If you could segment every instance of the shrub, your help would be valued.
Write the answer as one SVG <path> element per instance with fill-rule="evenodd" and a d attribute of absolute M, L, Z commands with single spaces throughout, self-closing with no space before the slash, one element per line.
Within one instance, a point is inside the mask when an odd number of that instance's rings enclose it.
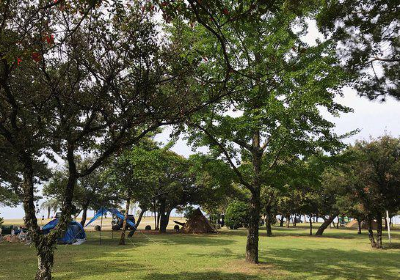
<path fill-rule="evenodd" d="M 246 203 L 239 201 L 233 201 L 228 205 L 225 216 L 225 222 L 226 226 L 232 229 L 236 229 L 244 226 L 245 228 L 248 224 L 249 218 L 249 207 Z"/>

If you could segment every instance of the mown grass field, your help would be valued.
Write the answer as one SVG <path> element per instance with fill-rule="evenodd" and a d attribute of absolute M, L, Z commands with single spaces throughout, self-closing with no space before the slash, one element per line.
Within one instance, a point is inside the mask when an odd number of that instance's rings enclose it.
<path fill-rule="evenodd" d="M 295 228 L 273 227 L 274 237 L 266 237 L 264 228 L 260 238 L 260 265 L 250 265 L 244 262 L 246 230 L 221 230 L 218 234 L 208 235 L 188 235 L 171 233 L 163 235 L 151 234 L 139 231 L 123 246 L 118 245 L 118 235 L 111 239 L 111 232 L 102 232 L 102 244 L 99 245 L 99 232 L 88 232 L 88 241 L 81 246 L 59 245 L 55 255 L 54 278 L 59 280 L 78 279 L 84 280 L 95 279 L 111 280 L 116 279 L 161 280 L 204 280 L 227 279 L 231 280 L 286 279 L 400 279 L 400 230 L 392 232 L 392 242 L 390 246 L 385 233 L 384 250 L 375 250 L 370 248 L 366 232 L 358 236 L 355 229 L 327 229 L 323 237 L 308 236 L 308 229 L 305 225 Z M 21 244 L 4 243 L 0 244 L 0 279 L 33 279 L 37 263 L 34 248 Z"/>

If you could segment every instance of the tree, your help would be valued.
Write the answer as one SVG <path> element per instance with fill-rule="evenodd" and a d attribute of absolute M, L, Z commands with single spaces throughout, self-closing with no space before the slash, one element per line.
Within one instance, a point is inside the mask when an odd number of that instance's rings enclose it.
<path fill-rule="evenodd" d="M 386 95 L 390 95 L 398 99 L 400 98 L 399 82 L 400 72 L 400 52 L 399 54 L 400 43 L 398 39 L 398 35 L 400 31 L 400 20 L 398 2 L 389 0 L 346 0 L 342 1 L 332 0 L 325 1 L 317 17 L 317 21 L 321 31 L 325 34 L 340 42 L 341 46 L 338 50 L 338 55 L 344 63 L 346 68 L 350 75 L 356 75 L 357 79 L 355 87 L 360 95 L 373 99 L 381 97 L 383 101 Z"/>
<path fill-rule="evenodd" d="M 351 194 L 354 200 L 362 205 L 362 209 L 369 226 L 369 236 L 372 247 L 382 248 L 382 219 L 386 210 L 392 212 L 397 212 L 400 207 L 400 144 L 400 140 L 389 136 L 384 136 L 370 141 L 358 141 L 351 149 L 355 154 L 356 158 L 354 162 L 350 164 L 346 172 L 346 176 L 351 187 Z M 371 224 L 374 217 L 377 222 L 377 241 L 375 241 Z"/>
<path fill-rule="evenodd" d="M 248 222 L 250 218 L 249 215 L 249 207 L 247 203 L 236 200 L 231 202 L 228 206 L 226 210 L 225 219 L 226 226 L 232 229 L 236 229 L 242 227 L 246 227 L 248 226 Z"/>
<path fill-rule="evenodd" d="M 328 151 L 336 149 L 340 144 L 337 138 L 331 131 L 332 124 L 322 118 L 316 106 L 326 106 L 332 114 L 349 110 L 337 104 L 332 100 L 342 78 L 340 70 L 330 53 L 331 49 L 327 42 L 316 47 L 307 46 L 299 39 L 299 35 L 290 30 L 291 16 L 285 11 L 277 11 L 268 21 L 250 22 L 231 30 L 227 28 L 225 36 L 232 45 L 230 47 L 242 57 L 237 66 L 242 72 L 246 71 L 250 77 L 236 76 L 229 81 L 231 87 L 235 87 L 235 94 L 202 114 L 192 118 L 186 123 L 190 128 L 190 139 L 195 146 L 208 146 L 216 157 L 220 156 L 232 169 L 236 176 L 236 180 L 251 192 L 251 210 L 246 255 L 248 262 L 258 262 L 258 231 L 260 215 L 260 191 L 262 185 L 267 185 L 266 175 L 285 154 L 307 154 L 319 147 Z M 200 43 L 210 48 L 203 50 L 209 61 L 202 65 L 210 81 L 222 75 L 219 65 L 223 59 L 214 48 L 215 44 L 207 37 Z M 195 35 L 200 38 L 206 35 L 199 30 Z M 215 87 L 204 90 L 216 91 Z M 232 111 L 241 112 L 233 115 Z M 303 53 L 295 51 L 301 49 Z"/>
<path fill-rule="evenodd" d="M 123 147 L 132 145 L 148 133 L 163 124 L 176 122 L 211 100 L 195 100 L 191 94 L 181 95 L 179 90 L 174 91 L 174 84 L 168 88 L 160 86 L 173 81 L 177 84 L 187 69 L 186 65 L 168 67 L 169 62 L 177 62 L 174 51 L 164 56 L 156 39 L 156 30 L 149 13 L 143 13 L 139 4 L 124 6 L 120 2 L 92 1 L 54 1 L 49 3 L 41 1 L 3 1 L 0 5 L 0 58 L 0 134 L 12 151 L 8 156 L 21 164 L 21 173 L 26 226 L 30 231 L 38 256 L 38 268 L 36 279 L 51 279 L 55 242 L 68 225 L 73 203 L 73 195 L 78 179 L 88 175 L 105 162 L 110 156 Z M 68 179 L 63 188 L 64 196 L 61 218 L 56 228 L 49 235 L 42 235 L 35 216 L 35 185 L 39 176 L 35 163 L 45 158 L 52 159 L 55 152 L 68 163 Z M 76 153 L 95 154 L 96 160 L 82 170 L 77 170 Z"/>
<path fill-rule="evenodd" d="M 57 213 L 56 212 L 60 207 L 61 209 L 61 205 L 59 200 L 55 198 L 49 198 L 41 204 L 40 209 L 47 210 L 47 219 L 50 219 L 51 211 L 53 211 L 53 213 Z"/>

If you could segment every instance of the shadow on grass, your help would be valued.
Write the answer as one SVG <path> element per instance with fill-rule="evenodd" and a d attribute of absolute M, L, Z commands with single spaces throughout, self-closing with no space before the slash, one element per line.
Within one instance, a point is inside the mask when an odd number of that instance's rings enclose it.
<path fill-rule="evenodd" d="M 345 251 L 333 249 L 324 250 L 304 249 L 274 249 L 268 251 L 267 255 L 260 256 L 261 260 L 272 264 L 276 267 L 292 273 L 306 273 L 311 278 L 319 276 L 326 276 L 330 279 L 346 278 L 347 279 L 398 279 L 399 268 L 400 252 L 395 252 L 391 254 L 381 251 L 364 252 L 353 250 L 349 251 Z"/>
<path fill-rule="evenodd" d="M 149 244 L 170 245 L 188 245 L 211 246 L 226 246 L 236 242 L 234 239 L 221 238 L 221 235 L 211 234 L 201 234 L 197 235 L 189 234 L 163 234 L 155 235 L 143 233 L 138 232 L 130 238 L 126 238 L 126 245 L 127 247 L 131 245 L 136 246 L 145 246 Z M 85 245 L 98 246 L 109 246 L 113 247 L 118 245 L 120 237 L 120 234 L 114 234 L 113 239 L 110 232 L 105 232 L 107 233 L 103 234 L 100 242 L 100 235 L 97 233 L 91 233 Z"/>
<path fill-rule="evenodd" d="M 201 280 L 205 280 L 209 279 L 210 280 L 241 280 L 262 279 L 257 276 L 241 273 L 228 273 L 216 271 L 211 271 L 207 272 L 184 272 L 177 274 L 152 273 L 143 278 L 143 280 Z"/>

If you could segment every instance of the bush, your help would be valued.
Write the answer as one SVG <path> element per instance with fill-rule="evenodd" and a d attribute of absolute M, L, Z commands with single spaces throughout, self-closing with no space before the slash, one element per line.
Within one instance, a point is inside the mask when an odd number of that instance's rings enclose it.
<path fill-rule="evenodd" d="M 242 227 L 247 227 L 249 219 L 249 207 L 246 203 L 239 201 L 234 201 L 228 205 L 225 216 L 225 225 L 231 229 L 236 229 Z"/>

